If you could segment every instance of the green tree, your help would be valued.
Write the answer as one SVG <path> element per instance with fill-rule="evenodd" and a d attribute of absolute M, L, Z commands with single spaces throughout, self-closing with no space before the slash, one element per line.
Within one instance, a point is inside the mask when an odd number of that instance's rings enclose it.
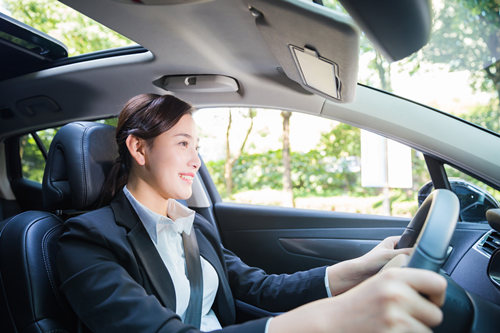
<path fill-rule="evenodd" d="M 45 160 L 32 134 L 26 134 L 20 138 L 20 155 L 22 163 L 22 169 L 23 177 L 38 182 L 42 182 L 45 165 Z M 44 146 L 46 151 L 48 151 L 51 141 L 58 129 L 59 128 L 50 128 L 52 129 L 43 130 L 36 132 L 36 134 Z"/>
<path fill-rule="evenodd" d="M 293 188 L 291 170 L 291 156 L 290 139 L 289 141 L 290 133 L 290 119 L 293 114 L 289 111 L 282 111 L 281 115 L 283 119 L 282 150 L 283 174 L 283 190 L 287 195 L 288 205 L 295 208 L 295 202 L 293 192 Z"/>
<path fill-rule="evenodd" d="M 351 190 L 359 181 L 359 174 L 354 173 L 349 171 L 349 167 L 346 162 L 350 159 L 347 158 L 354 157 L 360 160 L 361 151 L 360 129 L 344 123 L 340 123 L 328 132 L 321 134 L 320 141 L 318 145 L 318 150 L 323 151 L 325 155 L 337 159 L 334 163 L 340 166 L 340 170 L 339 174 L 344 178 L 343 187 L 347 191 Z"/>
<path fill-rule="evenodd" d="M 318 148 L 321 150 L 325 151 L 326 155 L 338 158 L 353 156 L 360 156 L 361 152 L 360 129 L 344 123 L 340 123 L 328 132 L 321 134 L 320 140 Z"/>
<path fill-rule="evenodd" d="M 233 189 L 233 169 L 235 165 L 244 151 L 247 142 L 250 134 L 252 130 L 254 122 L 254 118 L 256 117 L 257 113 L 255 109 L 249 107 L 246 119 L 247 117 L 250 121 L 249 125 L 247 129 L 246 134 L 240 147 L 235 153 L 231 152 L 230 142 L 230 138 L 232 123 L 232 111 L 230 108 L 228 112 L 229 115 L 228 120 L 228 124 L 226 130 L 226 160 L 224 166 L 224 176 L 226 187 L 225 185 L 226 195 L 231 196 Z"/>
<path fill-rule="evenodd" d="M 432 32 L 432 38 L 428 46 L 423 49 L 423 56 L 435 63 L 441 63 L 449 65 L 451 71 L 477 69 L 477 72 L 473 72 L 473 87 L 486 91 L 496 91 L 499 103 L 500 100 L 500 2 L 489 0 L 459 0 L 447 2 L 442 8 L 435 8 L 434 28 Z"/>
<path fill-rule="evenodd" d="M 494 101 L 490 101 L 490 103 L 485 105 L 478 105 L 468 112 L 464 114 L 459 115 L 464 119 L 478 125 L 496 132 L 500 133 L 499 111 L 498 111 Z"/>

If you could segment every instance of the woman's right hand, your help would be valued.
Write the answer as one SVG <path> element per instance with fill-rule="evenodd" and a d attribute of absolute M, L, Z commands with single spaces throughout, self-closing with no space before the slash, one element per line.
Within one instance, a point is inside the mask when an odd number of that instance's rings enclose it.
<path fill-rule="evenodd" d="M 269 325 L 269 333 L 294 332 L 431 332 L 430 327 L 438 326 L 442 319 L 442 313 L 440 307 L 444 302 L 446 287 L 446 280 L 436 273 L 425 270 L 409 268 L 389 268 L 366 280 L 357 286 L 338 296 L 320 300 L 302 306 L 272 319 Z"/>

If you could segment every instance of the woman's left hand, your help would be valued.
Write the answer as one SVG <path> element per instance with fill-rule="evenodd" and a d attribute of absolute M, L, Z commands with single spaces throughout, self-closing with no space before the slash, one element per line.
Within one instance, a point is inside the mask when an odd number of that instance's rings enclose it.
<path fill-rule="evenodd" d="M 412 248 L 398 249 L 394 249 L 401 236 L 392 236 L 383 240 L 374 248 L 364 255 L 358 258 L 341 262 L 327 268 L 328 277 L 331 294 L 336 295 L 343 293 L 378 272 L 385 264 L 398 255 L 411 255 Z"/>

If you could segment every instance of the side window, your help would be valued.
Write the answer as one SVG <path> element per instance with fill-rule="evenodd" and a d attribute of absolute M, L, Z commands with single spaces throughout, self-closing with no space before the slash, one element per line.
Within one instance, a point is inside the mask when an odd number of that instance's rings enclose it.
<path fill-rule="evenodd" d="M 45 166 L 45 155 L 48 150 L 53 137 L 57 131 L 58 128 L 51 128 L 24 135 L 20 139 L 20 154 L 22 169 L 22 174 L 24 178 L 41 183 L 43 178 L 43 174 Z"/>
<path fill-rule="evenodd" d="M 224 201 L 252 204 L 267 205 L 408 217 L 413 215 L 418 207 L 417 192 L 429 179 L 423 155 L 402 145 L 342 123 L 306 114 L 285 112 L 280 110 L 237 108 L 201 109 L 194 114 L 200 133 L 200 152 Z"/>

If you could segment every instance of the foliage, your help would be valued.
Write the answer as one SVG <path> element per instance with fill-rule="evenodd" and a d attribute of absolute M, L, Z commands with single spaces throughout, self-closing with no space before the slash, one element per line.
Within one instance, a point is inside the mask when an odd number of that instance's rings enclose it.
<path fill-rule="evenodd" d="M 360 173 L 347 171 L 343 172 L 341 168 L 332 173 L 331 159 L 327 158 L 318 150 L 312 150 L 305 153 L 291 152 L 291 171 L 294 196 L 301 197 L 315 195 L 321 196 L 347 194 L 360 195 Z M 233 166 L 233 193 L 244 191 L 255 190 L 268 188 L 282 191 L 283 181 L 282 149 L 256 154 L 243 153 Z M 224 183 L 224 160 L 206 162 L 212 177 L 219 191 L 223 197 L 227 196 Z"/>
<path fill-rule="evenodd" d="M 432 38 L 428 46 L 423 49 L 423 54 L 427 60 L 431 60 L 435 63 L 442 63 L 450 66 L 451 71 L 476 69 L 478 71 L 473 73 L 473 87 L 486 91 L 496 91 L 500 97 L 500 19 L 499 10 L 500 6 L 497 1 L 485 0 L 459 0 L 447 2 L 446 6 L 436 9 L 434 29 L 432 33 Z"/>
<path fill-rule="evenodd" d="M 322 132 L 318 148 L 323 151 L 329 156 L 333 156 L 338 158 L 352 156 L 360 156 L 361 152 L 360 129 L 356 128 L 344 123 L 340 123 L 328 132 L 323 134 Z"/>
<path fill-rule="evenodd" d="M 20 154 L 22 165 L 22 169 L 23 177 L 38 182 L 42 182 L 45 164 L 45 160 L 31 133 L 20 137 Z M 47 152 L 53 137 L 59 128 L 52 128 L 40 131 L 36 132 Z"/>
<path fill-rule="evenodd" d="M 460 117 L 470 122 L 499 133 L 500 133 L 500 120 L 499 113 L 496 109 L 496 105 L 494 105 L 494 101 L 490 101 L 490 103 L 486 105 L 479 105 L 475 107 L 469 112 L 462 115 Z"/>
<path fill-rule="evenodd" d="M 293 190 L 295 197 L 338 195 L 347 194 L 359 196 L 378 192 L 378 190 L 361 188 L 359 168 L 353 168 L 353 164 L 359 163 L 360 150 L 360 133 L 359 129 L 343 124 L 339 124 L 327 133 L 323 133 L 317 148 L 304 153 L 296 152 L 291 152 L 291 170 Z M 283 185 L 283 174 L 282 149 L 256 154 L 242 153 L 232 167 L 233 193 L 251 190 L 256 190 L 268 188 L 282 191 Z M 224 160 L 206 162 L 218 190 L 223 197 L 228 196 L 224 183 Z"/>
<path fill-rule="evenodd" d="M 66 45 L 70 56 L 101 50 L 119 47 L 133 44 L 133 42 L 61 3 L 55 0 L 1 0 L 3 3 L 3 7 L 7 9 L 12 17 L 41 31 L 62 42 Z"/>

